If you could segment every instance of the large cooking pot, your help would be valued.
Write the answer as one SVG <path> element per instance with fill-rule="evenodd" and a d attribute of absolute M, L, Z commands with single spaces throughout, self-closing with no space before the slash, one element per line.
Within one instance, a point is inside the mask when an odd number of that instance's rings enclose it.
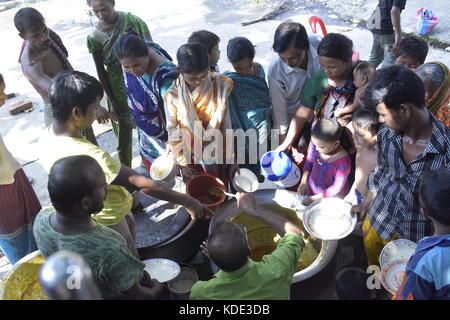
<path fill-rule="evenodd" d="M 294 274 L 293 279 L 293 284 L 310 278 L 320 272 L 332 259 L 336 251 L 338 241 L 322 241 L 322 246 L 318 257 L 310 266 Z M 295 209 L 295 199 L 296 193 L 291 191 L 283 190 L 259 190 L 254 193 L 258 205 L 278 205 L 287 208 Z M 236 200 L 230 200 L 222 204 L 217 210 L 211 221 L 209 228 L 209 234 L 219 221 L 228 221 L 234 216 L 243 210 L 237 209 Z M 297 212 L 298 217 L 302 219 L 302 213 Z M 213 264 L 212 269 L 218 269 Z"/>
<path fill-rule="evenodd" d="M 185 208 L 167 202 L 159 201 L 139 193 L 141 202 L 145 208 L 145 212 L 139 214 L 135 217 L 136 223 L 136 247 L 142 259 L 163 258 L 173 260 L 179 263 L 183 262 L 187 262 L 197 254 L 200 248 L 200 244 L 207 238 L 210 220 L 192 220 Z"/>

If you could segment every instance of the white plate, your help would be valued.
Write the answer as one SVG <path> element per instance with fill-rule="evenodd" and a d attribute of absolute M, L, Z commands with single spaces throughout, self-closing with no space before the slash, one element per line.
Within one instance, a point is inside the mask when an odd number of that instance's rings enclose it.
<path fill-rule="evenodd" d="M 322 240 L 338 240 L 346 237 L 354 230 L 357 220 L 357 216 L 350 213 L 351 205 L 340 198 L 331 197 L 330 198 L 326 198 L 314 202 L 307 207 L 303 215 L 303 223 L 306 230 L 315 237 Z"/>
<path fill-rule="evenodd" d="M 391 293 L 394 294 L 397 292 L 401 285 L 404 277 L 406 273 L 406 267 L 409 260 L 403 259 L 398 259 L 386 264 L 382 270 L 380 276 L 382 285 Z"/>
<path fill-rule="evenodd" d="M 144 269 L 150 274 L 151 278 L 156 279 L 162 283 L 172 280 L 177 277 L 180 273 L 180 266 L 175 262 L 171 260 L 158 258 L 156 259 L 152 259 L 144 260 L 145 267 Z"/>
<path fill-rule="evenodd" d="M 409 240 L 403 239 L 399 239 L 391 242 L 386 245 L 381 252 L 380 257 L 380 265 L 382 269 L 386 264 L 399 259 L 404 259 L 408 261 L 415 251 L 417 246 L 417 244 Z"/>

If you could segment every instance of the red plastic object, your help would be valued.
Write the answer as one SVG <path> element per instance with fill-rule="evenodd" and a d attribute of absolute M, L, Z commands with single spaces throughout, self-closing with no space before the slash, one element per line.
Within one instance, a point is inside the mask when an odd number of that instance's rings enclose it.
<path fill-rule="evenodd" d="M 313 33 L 315 34 L 318 32 L 317 31 L 316 25 L 319 24 L 320 25 L 323 36 L 325 36 L 328 34 L 324 23 L 319 17 L 315 16 L 311 16 L 309 20 L 309 23 Z M 354 62 L 359 62 L 360 60 L 360 55 L 358 51 L 353 51 L 352 60 Z"/>
<path fill-rule="evenodd" d="M 209 193 L 209 189 L 216 186 L 226 190 L 225 185 L 221 180 L 217 178 L 212 175 L 204 173 L 194 176 L 188 183 L 186 188 L 187 194 L 196 199 L 200 201 L 204 206 L 208 208 L 214 212 L 225 200 L 226 196 L 221 197 L 212 195 Z"/>
<path fill-rule="evenodd" d="M 309 20 L 309 23 L 313 33 L 316 34 L 317 32 L 316 26 L 318 22 L 319 26 L 320 25 L 323 36 L 325 36 L 328 34 L 324 23 L 320 18 L 316 16 L 312 16 Z"/>

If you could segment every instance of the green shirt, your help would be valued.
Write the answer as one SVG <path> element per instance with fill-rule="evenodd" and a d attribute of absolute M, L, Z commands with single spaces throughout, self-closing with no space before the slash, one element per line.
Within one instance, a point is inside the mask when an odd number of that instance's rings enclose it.
<path fill-rule="evenodd" d="M 304 106 L 317 111 L 319 107 L 321 97 L 324 91 L 328 86 L 328 79 L 325 74 L 323 70 L 319 70 L 309 79 L 307 81 L 304 86 L 301 94 L 300 103 Z"/>
<path fill-rule="evenodd" d="M 251 260 L 242 268 L 233 272 L 226 272 L 222 270 L 216 273 L 212 279 L 208 281 L 198 281 L 192 288 L 190 298 L 192 300 L 289 300 L 292 281 L 300 255 L 305 245 L 301 235 L 293 233 L 283 235 L 276 250 L 269 255 L 264 256 L 262 262 L 255 262 Z"/>
<path fill-rule="evenodd" d="M 123 292 L 131 288 L 133 284 L 140 280 L 145 265 L 131 254 L 123 237 L 118 233 L 102 225 L 98 224 L 92 229 L 86 232 L 76 235 L 64 235 L 54 230 L 50 223 L 50 219 L 55 213 L 54 207 L 47 207 L 42 209 L 35 219 L 33 229 L 33 233 L 40 251 L 44 258 L 46 258 L 59 251 L 64 250 L 76 253 L 82 256 L 91 269 L 93 277 L 103 297 L 107 299 L 117 297 Z"/>

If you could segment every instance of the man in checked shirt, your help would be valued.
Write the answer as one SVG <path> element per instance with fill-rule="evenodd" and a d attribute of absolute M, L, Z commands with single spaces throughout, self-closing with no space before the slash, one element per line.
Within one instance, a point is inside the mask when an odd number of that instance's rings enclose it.
<path fill-rule="evenodd" d="M 442 167 L 450 168 L 450 129 L 435 119 L 425 106 L 424 84 L 415 73 L 402 66 L 392 66 L 380 70 L 376 75 L 366 91 L 363 104 L 367 107 L 374 107 L 379 115 L 379 120 L 382 125 L 378 134 L 378 162 L 368 178 L 368 187 L 370 191 L 362 204 L 352 208 L 353 212 L 359 213 L 364 220 L 362 229 L 364 236 L 364 243 L 369 265 L 378 265 L 382 248 L 389 242 L 397 238 L 407 239 L 416 242 L 426 236 L 430 236 L 433 232 L 432 222 L 420 213 L 418 193 L 419 182 L 423 172 Z"/>

